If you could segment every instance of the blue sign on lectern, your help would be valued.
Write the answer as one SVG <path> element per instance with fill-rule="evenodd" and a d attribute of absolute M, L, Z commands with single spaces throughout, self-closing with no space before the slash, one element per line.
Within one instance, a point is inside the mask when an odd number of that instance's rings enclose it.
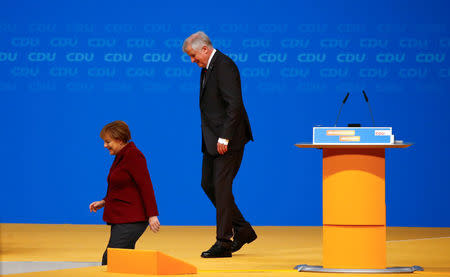
<path fill-rule="evenodd" d="M 369 144 L 394 144 L 394 136 L 392 133 L 392 127 L 313 127 L 313 144 L 362 144 L 360 145 Z"/>

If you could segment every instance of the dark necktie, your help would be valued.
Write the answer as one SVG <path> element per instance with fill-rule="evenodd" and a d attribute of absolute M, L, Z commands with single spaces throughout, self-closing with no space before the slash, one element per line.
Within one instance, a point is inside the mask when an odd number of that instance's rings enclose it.
<path fill-rule="evenodd" d="M 202 75 L 201 73 L 202 79 L 202 88 L 204 88 L 206 82 L 207 72 L 206 68 L 202 68 Z"/>

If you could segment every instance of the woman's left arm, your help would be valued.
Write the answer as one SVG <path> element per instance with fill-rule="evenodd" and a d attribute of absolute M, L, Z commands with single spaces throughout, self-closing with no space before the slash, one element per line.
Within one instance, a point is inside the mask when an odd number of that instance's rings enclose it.
<path fill-rule="evenodd" d="M 159 216 L 154 192 L 152 183 L 150 177 L 145 158 L 141 152 L 138 151 L 134 152 L 134 151 L 127 157 L 128 163 L 127 168 L 135 182 L 143 200 L 145 208 L 146 215 L 148 218 Z"/>
<path fill-rule="evenodd" d="M 149 225 L 152 231 L 156 233 L 157 232 L 158 232 L 160 227 L 160 223 L 157 216 L 153 216 L 149 218 Z"/>

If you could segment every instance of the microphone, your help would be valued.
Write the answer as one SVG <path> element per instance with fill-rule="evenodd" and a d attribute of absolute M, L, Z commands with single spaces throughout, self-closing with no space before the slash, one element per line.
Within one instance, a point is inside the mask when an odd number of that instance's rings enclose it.
<path fill-rule="evenodd" d="M 349 93 L 348 91 L 344 99 L 343 100 L 338 113 L 337 118 L 335 122 L 334 126 L 335 128 L 338 121 L 343 105 L 345 104 L 349 95 Z"/>
<path fill-rule="evenodd" d="M 362 90 L 362 92 L 364 96 L 366 102 L 367 102 L 369 110 L 372 120 L 373 126 L 375 126 L 374 119 L 371 107 L 367 96 L 364 90 Z"/>

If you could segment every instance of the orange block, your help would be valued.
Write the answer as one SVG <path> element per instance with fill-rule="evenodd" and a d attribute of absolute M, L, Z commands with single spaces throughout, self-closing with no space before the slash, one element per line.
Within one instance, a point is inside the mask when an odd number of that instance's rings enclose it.
<path fill-rule="evenodd" d="M 323 268 L 343 268 L 366 269 L 382 269 L 386 268 L 386 226 L 323 226 Z"/>
<path fill-rule="evenodd" d="M 107 271 L 115 273 L 145 274 L 156 275 L 169 275 L 192 274 L 196 274 L 198 269 L 194 266 L 176 258 L 170 256 L 158 251 L 121 249 L 115 248 L 108 248 L 108 260 Z"/>

